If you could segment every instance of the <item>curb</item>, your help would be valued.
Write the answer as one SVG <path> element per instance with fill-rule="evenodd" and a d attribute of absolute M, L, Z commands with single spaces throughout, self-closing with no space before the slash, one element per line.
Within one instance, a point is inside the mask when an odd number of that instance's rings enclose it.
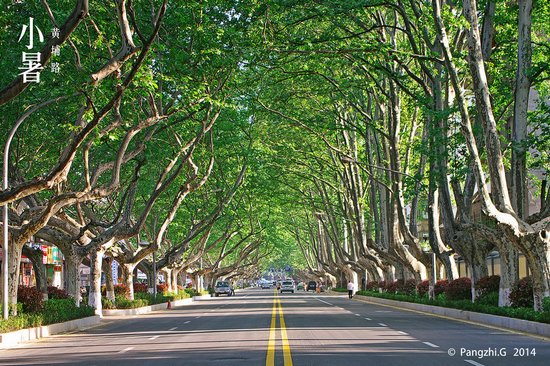
<path fill-rule="evenodd" d="M 74 330 L 82 330 L 96 325 L 100 323 L 101 317 L 98 315 L 69 321 L 61 323 L 57 323 L 38 327 L 23 329 L 12 332 L 0 334 L 0 348 L 9 348 L 14 346 L 21 342 L 30 341 L 60 333 L 68 332 Z"/>
<path fill-rule="evenodd" d="M 103 316 L 119 316 L 134 315 L 138 315 L 154 311 L 163 310 L 167 309 L 168 302 L 138 308 L 126 309 L 103 309 Z M 171 306 L 177 306 L 190 305 L 195 301 L 195 297 L 189 298 L 178 300 L 171 302 Z"/>
<path fill-rule="evenodd" d="M 163 303 L 132 309 L 103 309 L 102 315 L 96 315 L 84 318 L 32 328 L 28 328 L 6 333 L 0 333 L 0 349 L 13 347 L 22 342 L 35 340 L 57 334 L 69 332 L 75 330 L 82 330 L 99 324 L 103 316 L 122 316 L 143 314 L 154 311 L 163 310 L 167 308 L 168 303 Z M 196 301 L 210 299 L 211 295 L 202 295 L 170 302 L 172 306 L 181 306 L 190 305 Z"/>
<path fill-rule="evenodd" d="M 543 323 L 495 315 L 442 307 L 437 306 L 403 302 L 360 295 L 353 296 L 360 301 L 367 302 L 379 305 L 389 306 L 397 308 L 431 314 L 437 316 L 444 317 L 500 328 L 522 332 L 533 335 L 546 337 L 550 337 L 550 324 Z"/>

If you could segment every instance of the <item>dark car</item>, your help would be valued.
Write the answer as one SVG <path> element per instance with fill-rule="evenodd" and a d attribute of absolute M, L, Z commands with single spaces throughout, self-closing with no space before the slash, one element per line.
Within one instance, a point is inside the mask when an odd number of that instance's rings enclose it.
<path fill-rule="evenodd" d="M 316 291 L 317 283 L 315 281 L 311 281 L 307 283 L 306 291 L 313 290 L 311 291 Z"/>

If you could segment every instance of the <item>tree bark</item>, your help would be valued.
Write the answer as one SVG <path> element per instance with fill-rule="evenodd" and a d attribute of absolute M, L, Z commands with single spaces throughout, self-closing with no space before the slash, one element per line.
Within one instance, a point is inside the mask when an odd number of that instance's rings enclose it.
<path fill-rule="evenodd" d="M 113 278 L 112 269 L 113 259 L 114 258 L 105 256 L 103 262 L 103 271 L 105 275 L 106 297 L 111 301 L 115 301 L 114 283 Z"/>
<path fill-rule="evenodd" d="M 91 253 L 90 254 L 90 271 L 91 269 L 90 278 L 90 288 L 88 302 L 89 305 L 95 308 L 95 314 L 102 316 L 102 309 L 101 282 L 101 278 L 103 257 L 105 252 L 104 248 Z"/>
<path fill-rule="evenodd" d="M 133 273 L 136 266 L 136 264 L 134 263 L 124 263 L 122 264 L 121 264 L 123 283 L 128 289 L 128 293 L 127 295 L 129 300 L 134 300 L 133 278 Z"/>
<path fill-rule="evenodd" d="M 528 122 L 527 118 L 529 98 L 529 93 L 531 85 L 530 78 L 528 74 L 531 67 L 532 50 L 531 41 L 531 24 L 532 0 L 519 0 L 518 43 L 518 63 L 516 73 L 516 79 L 514 99 L 514 115 L 512 129 L 511 187 L 512 204 L 516 212 L 520 218 L 525 219 L 529 214 L 529 204 L 527 193 L 527 170 L 526 153 L 527 149 L 526 142 L 528 132 L 527 127 Z"/>
<path fill-rule="evenodd" d="M 82 261 L 82 257 L 81 257 L 76 254 L 65 251 L 63 253 L 65 260 L 65 269 L 64 274 L 67 294 L 74 299 L 77 306 L 81 306 L 80 305 L 82 298 L 80 290 L 80 265 Z"/>
<path fill-rule="evenodd" d="M 35 249 L 26 245 L 24 245 L 21 253 L 31 260 L 33 267 L 37 289 L 42 293 L 44 301 L 48 299 L 48 288 L 46 268 L 43 262 L 43 251 L 39 248 Z"/>

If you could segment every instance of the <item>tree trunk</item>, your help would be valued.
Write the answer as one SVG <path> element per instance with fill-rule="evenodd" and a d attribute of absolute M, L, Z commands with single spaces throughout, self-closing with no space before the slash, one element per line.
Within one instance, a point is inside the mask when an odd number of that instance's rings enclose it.
<path fill-rule="evenodd" d="M 516 80 L 514 100 L 514 116 L 512 128 L 512 149 L 511 172 L 511 186 L 512 204 L 516 212 L 521 219 L 525 219 L 529 214 L 529 203 L 527 195 L 527 172 L 526 153 L 528 146 L 526 146 L 527 133 L 527 118 L 529 95 L 531 84 L 528 73 L 531 67 L 532 50 L 531 41 L 531 24 L 532 0 L 519 0 L 518 45 L 518 62 L 516 74 Z"/>
<path fill-rule="evenodd" d="M 90 287 L 88 302 L 89 305 L 95 308 L 95 314 L 102 316 L 101 289 L 101 278 L 103 257 L 105 252 L 104 248 L 91 253 L 90 254 L 90 268 L 91 272 Z"/>
<path fill-rule="evenodd" d="M 154 278 L 153 270 L 152 266 L 147 266 L 146 269 L 147 283 L 148 289 L 148 293 L 152 294 L 155 292 L 156 282 Z"/>
<path fill-rule="evenodd" d="M 523 251 L 526 257 L 531 272 L 531 276 L 533 284 L 534 304 L 534 309 L 539 311 L 543 310 L 542 303 L 544 297 L 550 297 L 550 224 L 547 224 L 546 229 L 539 232 L 528 235 L 522 238 L 522 247 L 525 248 Z"/>
<path fill-rule="evenodd" d="M 134 300 L 133 278 L 133 273 L 136 266 L 134 263 L 125 263 L 121 265 L 123 281 L 124 285 L 128 288 L 128 299 L 130 300 Z"/>
<path fill-rule="evenodd" d="M 172 288 L 172 271 L 174 271 L 170 268 L 164 268 L 163 270 L 165 273 L 164 279 L 165 277 L 165 283 L 167 287 L 167 291 L 170 292 L 171 292 Z"/>
<path fill-rule="evenodd" d="M 486 261 L 486 253 L 481 251 L 476 251 L 474 250 L 472 255 L 465 261 L 468 266 L 469 264 L 470 271 L 471 287 L 472 297 L 472 301 L 474 301 L 479 297 L 479 292 L 477 286 L 479 279 L 488 276 L 488 269 Z"/>
<path fill-rule="evenodd" d="M 114 283 L 113 279 L 112 270 L 113 258 L 111 257 L 105 257 L 103 263 L 103 271 L 105 275 L 106 297 L 111 301 L 115 301 Z"/>
<path fill-rule="evenodd" d="M 75 301 L 76 305 L 79 306 L 81 302 L 82 298 L 80 290 L 80 265 L 82 261 L 82 258 L 74 253 L 68 253 L 64 252 L 63 254 L 65 259 L 65 269 L 64 273 L 66 289 L 68 295 L 72 297 Z"/>
<path fill-rule="evenodd" d="M 499 306 L 510 306 L 510 301 L 509 297 L 512 287 L 519 277 L 518 264 L 519 255 L 516 249 L 507 243 L 506 244 L 499 246 L 501 271 L 499 290 Z"/>
<path fill-rule="evenodd" d="M 36 282 L 36 286 L 42 294 L 44 300 L 48 300 L 48 289 L 46 268 L 43 262 L 43 253 L 41 249 L 35 249 L 31 247 L 24 245 L 22 249 L 22 254 L 31 260 L 33 267 Z"/>
<path fill-rule="evenodd" d="M 180 270 L 178 269 L 172 269 L 171 274 L 170 272 L 171 282 L 171 288 L 169 288 L 169 291 L 177 294 L 178 292 L 178 281 Z"/>
<path fill-rule="evenodd" d="M 17 304 L 17 294 L 19 282 L 20 268 L 20 264 L 23 244 L 19 244 L 11 241 L 8 248 L 9 253 L 8 257 L 9 261 L 8 266 L 8 305 Z M 17 310 L 14 306 L 12 314 L 17 316 Z"/>

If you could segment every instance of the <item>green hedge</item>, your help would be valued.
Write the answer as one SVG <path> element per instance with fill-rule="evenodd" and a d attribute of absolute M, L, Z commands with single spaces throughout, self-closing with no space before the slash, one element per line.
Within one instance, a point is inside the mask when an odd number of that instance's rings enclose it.
<path fill-rule="evenodd" d="M 79 307 L 76 306 L 73 299 L 51 299 L 44 302 L 44 306 L 42 311 L 33 313 L 20 313 L 16 316 L 12 316 L 5 320 L 0 320 L 0 333 L 4 333 L 18 330 L 52 324 L 87 317 L 94 315 L 94 308 L 84 304 Z"/>
<path fill-rule="evenodd" d="M 116 296 L 114 303 L 106 298 L 102 298 L 102 306 L 106 309 L 131 309 L 136 308 L 168 302 L 168 300 L 173 301 L 191 297 L 190 292 L 182 291 L 176 294 L 174 293 L 168 293 L 153 295 L 154 294 L 139 292 L 134 294 L 134 300 L 129 300 L 122 296 Z"/>
<path fill-rule="evenodd" d="M 339 292 L 347 293 L 348 290 L 345 288 L 332 288 L 332 291 Z"/>
<path fill-rule="evenodd" d="M 523 308 L 501 307 L 480 303 L 473 303 L 469 300 L 449 300 L 442 296 L 438 296 L 434 301 L 426 297 L 411 296 L 400 294 L 381 293 L 372 291 L 358 291 L 357 294 L 361 295 L 407 302 L 438 306 L 463 310 L 502 316 L 545 323 L 550 323 L 550 311 L 539 312 L 529 308 Z M 545 299 L 546 303 L 549 301 Z"/>

